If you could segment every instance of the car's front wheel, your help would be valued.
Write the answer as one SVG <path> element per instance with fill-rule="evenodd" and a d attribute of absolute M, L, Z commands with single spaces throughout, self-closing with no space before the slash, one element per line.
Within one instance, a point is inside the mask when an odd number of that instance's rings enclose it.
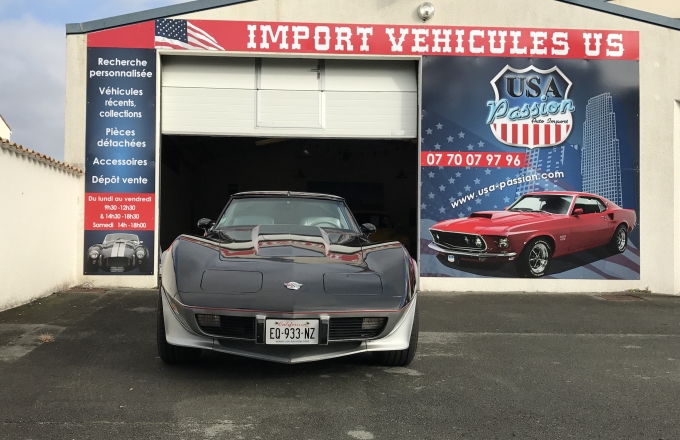
<path fill-rule="evenodd" d="M 622 253 L 626 250 L 627 246 L 628 236 L 627 229 L 626 225 L 622 224 L 617 227 L 612 238 L 608 244 L 607 247 L 608 250 L 613 253 Z"/>
<path fill-rule="evenodd" d="M 165 327 L 163 311 L 162 296 L 161 298 L 162 293 L 159 292 L 157 314 L 157 344 L 159 356 L 164 363 L 169 364 L 176 364 L 187 363 L 195 361 L 201 356 L 201 349 L 186 347 L 176 346 L 168 343 L 166 339 Z"/>
<path fill-rule="evenodd" d="M 419 316 L 418 305 L 416 304 L 415 314 L 411 331 L 409 343 L 409 348 L 402 350 L 397 350 L 377 352 L 373 353 L 378 363 L 387 366 L 405 366 L 410 364 L 414 358 L 417 350 L 419 331 Z"/>
<path fill-rule="evenodd" d="M 544 276 L 548 271 L 552 258 L 552 245 L 545 239 L 540 237 L 529 241 L 516 261 L 517 272 L 523 277 L 538 278 Z"/>

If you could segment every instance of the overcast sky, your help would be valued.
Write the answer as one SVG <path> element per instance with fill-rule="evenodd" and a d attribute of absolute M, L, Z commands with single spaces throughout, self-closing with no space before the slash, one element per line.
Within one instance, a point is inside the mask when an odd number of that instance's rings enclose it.
<path fill-rule="evenodd" d="M 0 60 L 3 66 L 0 70 L 0 112 L 12 129 L 11 140 L 29 148 L 63 161 L 64 127 L 65 40 L 65 24 L 83 22 L 183 2 L 188 0 L 107 0 L 103 1 L 81 0 L 0 0 L 0 27 L 3 31 L 3 36 L 0 40 Z"/>

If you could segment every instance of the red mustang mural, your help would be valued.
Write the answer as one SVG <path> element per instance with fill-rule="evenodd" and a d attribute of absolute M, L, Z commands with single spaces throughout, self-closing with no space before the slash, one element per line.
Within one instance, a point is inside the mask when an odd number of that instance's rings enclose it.
<path fill-rule="evenodd" d="M 448 262 L 459 263 L 465 261 L 471 262 L 500 263 L 514 261 L 518 272 L 521 276 L 537 278 L 545 275 L 553 258 L 605 245 L 611 253 L 623 253 L 627 247 L 628 235 L 636 225 L 636 214 L 633 210 L 621 208 L 612 202 L 598 195 L 580 192 L 532 192 L 524 195 L 503 211 L 484 211 L 472 213 L 468 218 L 445 220 L 434 225 L 429 229 L 434 241 L 428 246 L 441 254 L 447 255 Z"/>

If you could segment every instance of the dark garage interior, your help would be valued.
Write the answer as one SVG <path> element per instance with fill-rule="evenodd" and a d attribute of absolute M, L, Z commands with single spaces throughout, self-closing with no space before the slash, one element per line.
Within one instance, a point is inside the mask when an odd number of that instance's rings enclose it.
<path fill-rule="evenodd" d="M 377 226 L 379 236 L 402 241 L 414 257 L 417 244 L 418 149 L 414 140 L 332 139 L 312 139 L 188 136 L 167 135 L 162 137 L 160 191 L 160 246 L 165 250 L 179 234 L 202 234 L 196 225 L 197 221 L 204 217 L 216 219 L 232 194 L 245 191 L 289 190 L 328 193 L 344 197 L 360 223 L 371 222 Z"/>

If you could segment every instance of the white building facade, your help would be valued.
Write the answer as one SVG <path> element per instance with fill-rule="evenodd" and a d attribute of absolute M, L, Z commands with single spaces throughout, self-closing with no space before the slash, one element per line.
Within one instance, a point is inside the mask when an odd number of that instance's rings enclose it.
<path fill-rule="evenodd" d="M 434 15 L 426 20 L 419 16 L 421 2 L 371 0 L 335 2 L 304 0 L 215 1 L 186 3 L 132 15 L 67 26 L 66 163 L 85 169 L 79 206 L 78 281 L 100 286 L 152 287 L 157 284 L 157 267 L 109 272 L 94 267 L 89 249 L 115 232 L 135 235 L 154 262 L 179 233 L 198 233 L 194 224 L 201 217 L 215 218 L 232 193 L 248 190 L 294 190 L 335 193 L 344 196 L 354 212 L 387 212 L 409 240 L 408 249 L 421 266 L 421 291 L 492 291 L 599 292 L 635 289 L 680 295 L 680 208 L 680 69 L 676 56 L 680 41 L 677 21 L 594 0 L 445 0 L 433 2 Z M 637 221 L 627 252 L 617 256 L 589 250 L 553 263 L 554 271 L 542 279 L 520 278 L 510 265 L 500 270 L 450 265 L 428 247 L 432 239 L 428 229 L 437 222 L 504 208 L 527 190 L 592 192 L 636 213 Z M 449 163 L 427 162 L 438 153 L 450 158 Z M 511 182 L 530 173 L 541 181 Z"/>

